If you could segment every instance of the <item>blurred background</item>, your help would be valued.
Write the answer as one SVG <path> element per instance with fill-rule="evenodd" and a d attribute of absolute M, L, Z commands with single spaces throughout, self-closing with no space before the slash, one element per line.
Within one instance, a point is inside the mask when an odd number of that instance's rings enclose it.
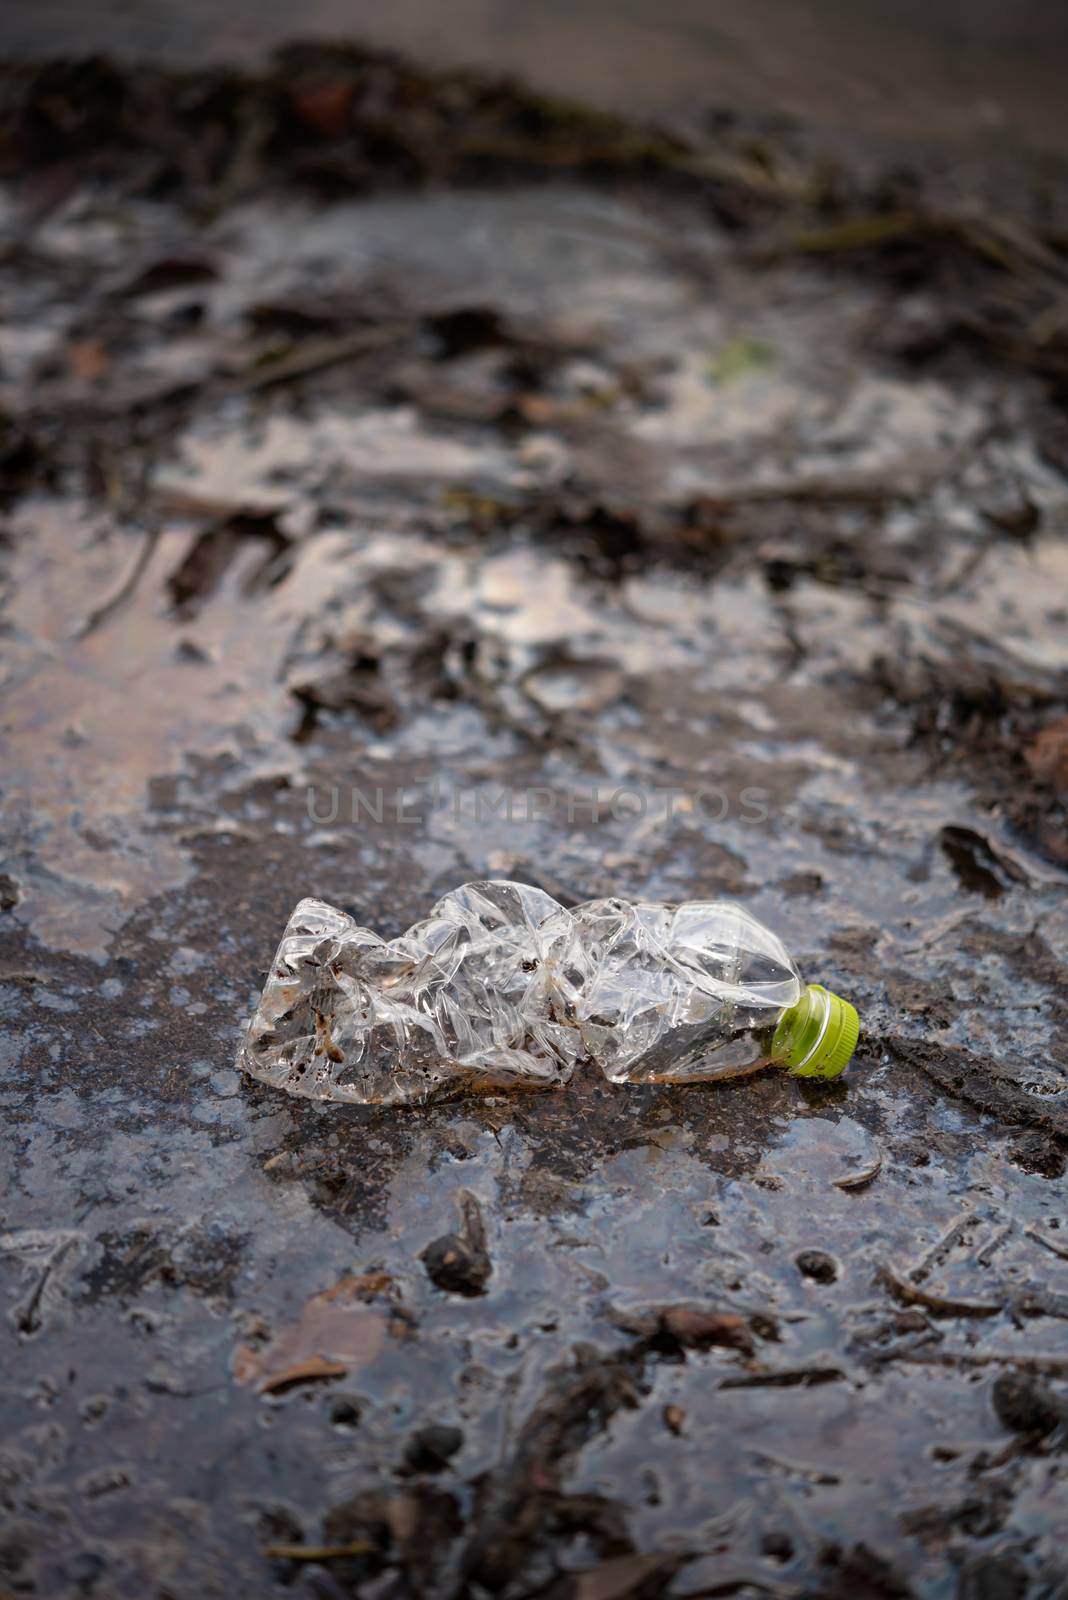
<path fill-rule="evenodd" d="M 1068 135 L 1064 79 L 1068 8 L 1044 0 L 867 0 L 861 6 L 838 0 L 807 4 L 784 0 L 581 0 L 486 0 L 396 0 L 388 6 L 352 0 L 308 0 L 296 10 L 284 0 L 239 0 L 222 8 L 211 0 L 8 0 L 0 30 L 0 48 L 29 57 L 99 51 L 182 66 L 259 63 L 275 47 L 294 38 L 351 39 L 415 54 L 426 64 L 519 73 L 543 91 L 582 97 L 615 110 L 686 121 L 712 104 L 789 114 L 837 128 L 890 135 L 982 140 L 1007 136 L 1038 149 L 1064 149 Z"/>

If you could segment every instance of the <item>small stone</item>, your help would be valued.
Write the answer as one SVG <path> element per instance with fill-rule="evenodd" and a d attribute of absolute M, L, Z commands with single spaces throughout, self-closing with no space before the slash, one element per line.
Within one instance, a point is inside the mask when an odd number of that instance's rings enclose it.
<path fill-rule="evenodd" d="M 1031 1588 L 1026 1570 L 1014 1556 L 988 1553 L 964 1569 L 961 1573 L 956 1592 L 957 1600 L 1024 1600 Z"/>
<path fill-rule="evenodd" d="M 6 911 L 12 909 L 18 904 L 20 897 L 20 889 L 16 881 L 8 875 L 0 874 L 0 911 Z"/>
<path fill-rule="evenodd" d="M 833 1258 L 824 1252 L 817 1249 L 808 1249 L 799 1253 L 795 1259 L 795 1263 L 802 1275 L 818 1283 L 827 1284 L 835 1282 L 838 1276 L 838 1268 Z"/>
<path fill-rule="evenodd" d="M 473 1250 L 458 1234 L 447 1234 L 433 1241 L 426 1248 L 421 1256 L 429 1278 L 442 1290 L 473 1296 L 482 1293 L 489 1274 L 488 1265 L 478 1251 Z"/>
<path fill-rule="evenodd" d="M 351 1429 L 357 1427 L 360 1421 L 362 1413 L 359 1402 L 350 1396 L 338 1395 L 333 1399 L 330 1409 L 330 1420 L 333 1425 L 341 1429 Z"/>
<path fill-rule="evenodd" d="M 992 1385 L 991 1399 L 994 1410 L 1000 1422 L 1009 1430 L 1037 1438 L 1045 1437 L 1068 1422 L 1068 1406 L 1044 1383 L 1036 1377 L 1021 1372 L 1008 1372 L 999 1376 Z"/>
<path fill-rule="evenodd" d="M 432 1424 L 418 1430 L 408 1441 L 404 1456 L 404 1468 L 411 1474 L 440 1472 L 446 1468 L 450 1459 L 463 1447 L 464 1435 L 459 1427 L 443 1424 Z"/>
<path fill-rule="evenodd" d="M 794 1550 L 793 1542 L 786 1533 L 776 1530 L 770 1530 L 764 1535 L 761 1546 L 763 1554 L 771 1561 L 781 1565 L 787 1563 L 793 1558 Z"/>
<path fill-rule="evenodd" d="M 492 1273 L 492 1265 L 485 1243 L 485 1234 L 478 1202 L 472 1194 L 463 1193 L 459 1196 L 463 1221 L 463 1231 L 442 1235 L 426 1246 L 420 1258 L 431 1281 L 444 1291 L 470 1296 L 482 1294 Z"/>
<path fill-rule="evenodd" d="M 674 1404 L 669 1404 L 664 1407 L 663 1414 L 664 1421 L 669 1431 L 678 1436 L 682 1433 L 686 1417 L 685 1410 Z"/>

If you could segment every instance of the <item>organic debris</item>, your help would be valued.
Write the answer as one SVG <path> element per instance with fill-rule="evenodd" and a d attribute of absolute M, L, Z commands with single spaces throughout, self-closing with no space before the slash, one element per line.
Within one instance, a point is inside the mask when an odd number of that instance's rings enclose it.
<path fill-rule="evenodd" d="M 437 1287 L 448 1292 L 471 1296 L 482 1294 L 493 1271 L 487 1248 L 481 1212 L 477 1199 L 468 1192 L 457 1196 L 463 1225 L 460 1232 L 443 1235 L 426 1246 L 421 1256 L 427 1275 Z"/>
<path fill-rule="evenodd" d="M 240 1345 L 234 1356 L 234 1375 L 238 1383 L 263 1394 L 280 1392 L 306 1382 L 343 1376 L 353 1367 L 361 1367 L 375 1361 L 395 1323 L 379 1310 L 358 1309 L 367 1297 L 366 1281 L 357 1277 L 345 1277 L 331 1288 L 317 1293 L 305 1305 L 297 1324 L 276 1334 L 264 1346 Z"/>

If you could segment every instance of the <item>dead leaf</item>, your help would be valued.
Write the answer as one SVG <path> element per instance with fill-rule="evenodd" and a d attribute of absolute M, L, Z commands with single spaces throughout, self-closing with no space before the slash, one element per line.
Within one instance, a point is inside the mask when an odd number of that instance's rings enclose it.
<path fill-rule="evenodd" d="M 109 360 L 107 351 L 99 341 L 92 339 L 87 339 L 74 342 L 69 346 L 67 354 L 69 367 L 73 377 L 90 383 L 100 377 L 107 368 Z"/>
<path fill-rule="evenodd" d="M 294 96 L 292 102 L 294 112 L 307 128 L 326 139 L 340 138 L 347 130 L 350 122 L 356 86 L 352 82 L 335 81 L 302 88 Z"/>
<path fill-rule="evenodd" d="M 380 1297 L 396 1298 L 400 1295 L 396 1282 L 391 1275 L 383 1271 L 372 1271 L 357 1275 L 346 1275 L 331 1289 L 323 1291 L 323 1298 L 350 1300 L 355 1298 L 365 1302 Z"/>
<path fill-rule="evenodd" d="M 679 1554 L 628 1554 L 608 1560 L 577 1575 L 573 1590 L 574 1600 L 626 1600 L 630 1597 L 647 1596 L 661 1593 L 683 1560 Z"/>
<path fill-rule="evenodd" d="M 343 1376 L 354 1366 L 363 1366 L 377 1357 L 389 1329 L 382 1314 L 359 1303 L 366 1296 L 366 1285 L 362 1278 L 348 1277 L 309 1299 L 296 1326 L 281 1331 L 263 1348 L 241 1345 L 235 1355 L 233 1367 L 235 1381 L 260 1393 L 271 1393 L 301 1382 Z"/>
<path fill-rule="evenodd" d="M 754 1346 L 751 1332 L 744 1318 L 738 1314 L 677 1306 L 665 1308 L 662 1314 L 662 1327 L 685 1348 L 699 1348 L 712 1345 L 724 1346 L 752 1353 Z"/>
<path fill-rule="evenodd" d="M 646 1339 L 664 1341 L 682 1348 L 698 1349 L 718 1346 L 740 1350 L 746 1354 L 752 1354 L 754 1349 L 753 1335 L 747 1320 L 740 1314 L 700 1306 L 675 1304 L 615 1313 L 614 1317 L 617 1327 Z"/>
<path fill-rule="evenodd" d="M 263 1377 L 256 1386 L 259 1393 L 278 1392 L 302 1382 L 345 1376 L 349 1366 L 344 1362 L 317 1356 L 295 1364 L 279 1372 Z"/>
<path fill-rule="evenodd" d="M 1064 717 L 1041 730 L 1025 748 L 1024 754 L 1029 770 L 1037 782 L 1050 786 L 1059 795 L 1068 795 L 1068 717 Z"/>

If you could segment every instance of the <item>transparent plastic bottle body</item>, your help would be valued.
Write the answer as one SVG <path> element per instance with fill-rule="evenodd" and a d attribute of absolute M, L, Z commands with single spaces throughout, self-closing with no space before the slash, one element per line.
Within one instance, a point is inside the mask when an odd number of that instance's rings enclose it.
<path fill-rule="evenodd" d="M 779 938 L 739 905 L 726 901 L 686 902 L 678 906 L 603 900 L 580 905 L 572 913 L 583 947 L 590 952 L 589 976 L 576 1005 L 584 1049 L 613 1083 L 705 1081 L 752 1070 L 768 1059 L 767 1050 L 777 1017 L 799 1000 L 803 986 L 794 962 Z"/>
<path fill-rule="evenodd" d="M 590 1060 L 614 1083 L 697 1082 L 753 1070 L 767 1060 L 777 1021 L 799 1002 L 804 985 L 782 941 L 741 907 L 726 901 L 687 902 L 677 906 L 598 899 L 569 909 L 533 886 L 497 880 L 468 884 L 442 898 L 424 921 L 388 942 L 322 901 L 302 900 L 291 917 L 240 1051 L 239 1064 L 255 1077 L 311 1098 L 367 1103 L 419 1102 L 453 1088 L 549 1087 L 567 1083 L 578 1061 Z"/>

